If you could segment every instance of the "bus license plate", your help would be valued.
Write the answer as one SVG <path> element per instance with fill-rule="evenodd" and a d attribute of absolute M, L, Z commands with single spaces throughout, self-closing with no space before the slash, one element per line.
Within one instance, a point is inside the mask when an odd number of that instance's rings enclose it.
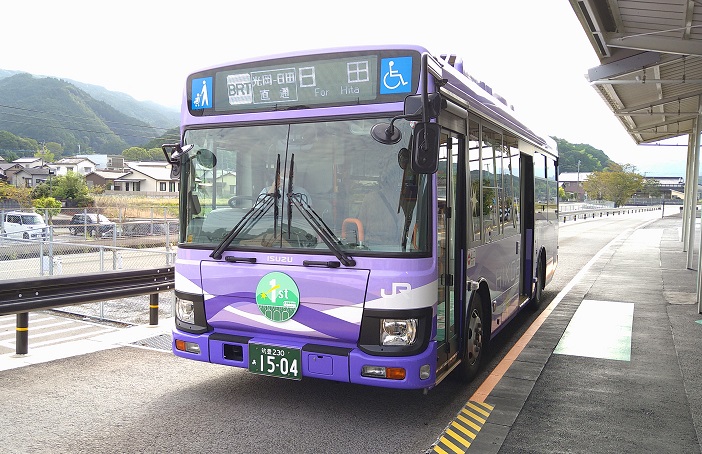
<path fill-rule="evenodd" d="M 297 349 L 268 345 L 249 343 L 249 371 L 257 374 L 290 379 L 301 380 L 301 350 Z"/>

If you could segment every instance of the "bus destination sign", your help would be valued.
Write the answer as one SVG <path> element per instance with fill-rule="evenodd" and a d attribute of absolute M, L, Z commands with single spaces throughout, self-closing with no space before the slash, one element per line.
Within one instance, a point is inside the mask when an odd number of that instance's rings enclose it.
<path fill-rule="evenodd" d="M 293 64 L 288 62 L 281 65 L 219 71 L 215 77 L 215 93 L 214 111 L 229 111 L 268 109 L 273 107 L 282 108 L 301 105 L 344 104 L 375 100 L 378 94 L 378 58 L 375 54 L 344 58 L 306 61 Z"/>

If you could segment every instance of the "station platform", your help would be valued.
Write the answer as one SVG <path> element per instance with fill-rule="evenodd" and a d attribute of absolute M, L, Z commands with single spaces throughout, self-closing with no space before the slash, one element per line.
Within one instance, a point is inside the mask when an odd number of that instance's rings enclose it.
<path fill-rule="evenodd" d="M 489 416 L 466 452 L 491 453 L 702 453 L 702 320 L 696 301 L 697 271 L 687 269 L 687 256 L 680 241 L 681 215 L 673 215 L 656 220 L 642 228 L 623 232 L 596 255 L 544 310 L 539 327 L 526 331 L 530 337 L 496 385 L 482 396 L 480 388 L 471 399 L 487 405 Z"/>

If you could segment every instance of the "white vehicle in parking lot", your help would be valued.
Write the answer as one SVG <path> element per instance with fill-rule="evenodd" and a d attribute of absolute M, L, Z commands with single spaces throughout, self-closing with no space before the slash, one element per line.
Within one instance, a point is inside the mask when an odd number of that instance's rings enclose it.
<path fill-rule="evenodd" d="M 2 222 L 2 235 L 9 238 L 34 239 L 41 239 L 46 238 L 47 230 L 47 226 L 42 218 L 38 213 L 11 211 L 5 213 Z"/>

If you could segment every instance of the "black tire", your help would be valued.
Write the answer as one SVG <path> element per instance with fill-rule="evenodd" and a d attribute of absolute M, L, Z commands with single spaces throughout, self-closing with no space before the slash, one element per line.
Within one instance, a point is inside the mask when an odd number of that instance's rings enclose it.
<path fill-rule="evenodd" d="M 73 227 L 69 228 L 69 232 L 70 234 L 76 236 L 78 232 L 76 228 L 71 228 Z"/>
<path fill-rule="evenodd" d="M 466 333 L 464 343 L 464 352 L 462 362 L 456 369 L 461 380 L 468 382 L 474 379 L 481 367 L 482 362 L 485 355 L 487 346 L 486 327 L 486 318 L 484 314 L 482 300 L 479 294 L 475 293 L 471 299 L 470 306 L 466 318 Z"/>
<path fill-rule="evenodd" d="M 535 284 L 534 293 L 532 297 L 531 307 L 536 310 L 541 304 L 543 300 L 543 291 L 544 287 L 545 273 L 542 262 L 541 258 L 539 258 L 537 267 L 537 271 L 536 276 L 537 280 Z"/>
<path fill-rule="evenodd" d="M 23 235 L 23 239 L 27 240 L 29 239 L 29 235 L 26 231 Z"/>

